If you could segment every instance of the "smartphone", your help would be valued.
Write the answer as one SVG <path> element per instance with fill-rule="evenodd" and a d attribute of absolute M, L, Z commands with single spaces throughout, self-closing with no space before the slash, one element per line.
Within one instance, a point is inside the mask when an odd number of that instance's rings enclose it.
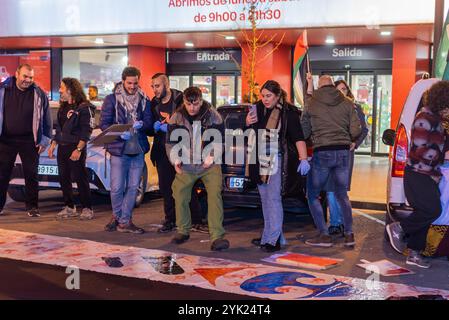
<path fill-rule="evenodd" d="M 257 107 L 256 105 L 252 105 L 250 106 L 250 110 L 249 112 L 251 116 L 255 116 L 258 122 L 257 115 Z"/>

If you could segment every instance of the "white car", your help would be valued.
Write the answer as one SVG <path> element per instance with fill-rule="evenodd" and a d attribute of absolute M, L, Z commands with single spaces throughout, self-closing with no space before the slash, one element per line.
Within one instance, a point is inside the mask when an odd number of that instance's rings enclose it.
<path fill-rule="evenodd" d="M 110 156 L 103 147 L 95 147 L 89 144 L 87 148 L 87 155 L 86 164 L 91 190 L 105 194 L 109 193 L 110 189 Z M 41 190 L 46 189 L 60 189 L 57 161 L 48 157 L 47 151 L 40 155 L 38 171 L 39 186 Z M 140 205 L 144 199 L 145 193 L 158 190 L 159 189 L 156 169 L 151 162 L 149 154 L 147 154 L 145 160 L 145 165 L 140 184 L 136 200 L 136 206 Z M 8 190 L 9 196 L 15 201 L 23 202 L 25 198 L 25 185 L 21 163 L 21 158 L 17 156 Z M 50 107 L 53 121 L 57 118 L 58 105 L 52 102 Z M 100 133 L 101 129 L 95 129 L 92 134 L 92 139 Z M 100 110 L 97 107 L 96 116 L 96 123 L 99 123 Z M 152 138 L 150 138 L 150 146 L 152 142 Z M 76 184 L 73 184 L 74 188 L 76 188 Z"/>
<path fill-rule="evenodd" d="M 422 101 L 423 94 L 434 84 L 440 81 L 439 79 L 424 79 L 418 81 L 412 88 L 403 108 L 399 123 L 396 131 L 390 129 L 385 131 L 383 135 L 383 142 L 393 147 L 393 152 L 390 157 L 390 162 L 387 187 L 387 209 L 386 224 L 396 221 L 400 221 L 411 214 L 413 210 L 409 205 L 405 195 L 403 181 L 404 171 L 408 155 L 410 149 L 411 131 L 415 116 L 423 106 Z"/>

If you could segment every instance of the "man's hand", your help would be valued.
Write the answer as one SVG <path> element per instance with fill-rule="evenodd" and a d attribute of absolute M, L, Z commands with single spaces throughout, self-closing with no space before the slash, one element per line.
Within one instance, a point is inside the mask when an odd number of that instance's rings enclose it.
<path fill-rule="evenodd" d="M 313 77 L 312 73 L 308 72 L 310 73 L 307 73 L 306 78 L 308 83 L 313 83 Z"/>
<path fill-rule="evenodd" d="M 128 131 L 123 132 L 120 136 L 122 138 L 120 139 L 127 141 L 131 139 L 131 133 Z"/>
<path fill-rule="evenodd" d="M 183 173 L 182 167 L 182 163 L 181 161 L 177 161 L 174 166 L 175 168 L 176 173 L 180 175 L 184 174 Z"/>
<path fill-rule="evenodd" d="M 159 130 L 162 132 L 167 133 L 168 131 L 168 124 L 164 123 L 166 124 L 161 124 Z"/>
<path fill-rule="evenodd" d="M 55 146 L 52 144 L 49 149 L 48 152 L 48 156 L 50 159 L 54 159 L 55 158 L 54 155 L 54 151 L 56 147 L 57 146 Z"/>
<path fill-rule="evenodd" d="M 134 121 L 133 128 L 133 129 L 138 130 L 140 130 L 143 126 L 143 121 L 136 121 L 135 123 Z"/>
<path fill-rule="evenodd" d="M 36 148 L 38 149 L 38 153 L 39 155 L 43 153 L 46 149 L 47 148 L 41 145 L 37 145 Z"/>
<path fill-rule="evenodd" d="M 160 121 L 156 121 L 153 126 L 153 128 L 155 132 L 155 133 L 159 132 L 161 127 L 161 123 Z"/>
<path fill-rule="evenodd" d="M 205 159 L 205 160 L 202 166 L 203 166 L 204 169 L 209 169 L 214 163 L 214 157 L 210 155 Z"/>
<path fill-rule="evenodd" d="M 350 151 L 355 151 L 356 147 L 356 143 L 352 143 L 350 146 Z"/>
<path fill-rule="evenodd" d="M 71 160 L 76 162 L 77 160 L 78 162 L 81 156 L 81 152 L 76 149 L 72 152 L 70 159 Z"/>

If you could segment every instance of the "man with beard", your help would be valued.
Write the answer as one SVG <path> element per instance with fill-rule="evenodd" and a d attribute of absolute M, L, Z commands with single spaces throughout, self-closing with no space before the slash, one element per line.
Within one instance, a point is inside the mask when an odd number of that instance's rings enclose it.
<path fill-rule="evenodd" d="M 105 146 L 111 157 L 111 167 L 110 171 L 111 183 L 111 200 L 113 216 L 110 222 L 104 229 L 110 232 L 117 231 L 125 233 L 144 234 L 144 230 L 134 225 L 132 221 L 132 214 L 134 207 L 143 169 L 145 164 L 144 157 L 150 148 L 147 136 L 153 125 L 152 115 L 149 101 L 139 85 L 141 75 L 140 70 L 134 67 L 126 67 L 122 74 L 122 81 L 116 85 L 113 93 L 105 98 L 101 112 L 100 128 L 104 130 L 114 124 L 129 124 L 133 126 L 112 143 Z"/>
<path fill-rule="evenodd" d="M 168 76 L 162 73 L 157 73 L 152 78 L 152 88 L 155 96 L 152 101 L 152 107 L 153 119 L 155 120 L 154 127 L 154 141 L 151 153 L 151 160 L 157 169 L 159 182 L 159 187 L 164 199 L 164 204 L 165 220 L 162 227 L 157 231 L 160 233 L 167 233 L 173 231 L 176 227 L 176 223 L 175 202 L 172 193 L 172 185 L 176 175 L 175 169 L 169 160 L 165 151 L 166 147 L 166 135 L 168 128 L 168 123 L 171 117 L 176 110 L 183 102 L 183 92 L 170 88 Z M 192 226 L 191 231 L 204 233 L 208 233 L 208 226 L 202 223 L 201 212 L 201 208 L 197 194 L 193 188 L 191 197 L 190 208 L 192 219 Z"/>
<path fill-rule="evenodd" d="M 25 198 L 26 208 L 29 217 L 40 217 L 38 206 L 38 171 L 39 155 L 45 151 L 51 140 L 52 130 L 52 122 L 48 99 L 46 93 L 34 83 L 34 70 L 30 65 L 24 64 L 19 66 L 14 77 L 10 77 L 0 85 L 0 215 L 6 202 L 6 195 L 17 154 L 20 155 L 25 182 Z"/>

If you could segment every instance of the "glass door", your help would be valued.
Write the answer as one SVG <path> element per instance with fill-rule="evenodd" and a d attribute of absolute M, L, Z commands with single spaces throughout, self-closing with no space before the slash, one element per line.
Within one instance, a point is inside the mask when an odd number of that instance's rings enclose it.
<path fill-rule="evenodd" d="M 234 75 L 217 75 L 216 78 L 215 102 L 216 107 L 220 107 L 220 106 L 228 104 L 234 104 L 236 101 L 236 92 L 235 88 L 236 78 Z"/>
<path fill-rule="evenodd" d="M 193 86 L 199 87 L 202 92 L 203 97 L 203 101 L 204 100 L 213 104 L 214 104 L 214 101 L 212 100 L 213 96 L 213 75 L 194 75 L 193 78 Z"/>
<path fill-rule="evenodd" d="M 384 144 L 381 138 L 384 131 L 391 128 L 392 99 L 392 75 L 377 75 L 377 85 L 376 114 L 375 144 L 374 153 L 379 154 L 388 154 L 390 150 L 390 147 Z"/>
<path fill-rule="evenodd" d="M 351 83 L 350 85 L 355 98 L 356 102 L 361 105 L 362 110 L 365 116 L 366 123 L 369 130 L 368 134 L 366 138 L 357 151 L 360 153 L 367 153 L 372 154 L 373 148 L 373 142 L 376 141 L 374 133 L 374 124 L 375 120 L 374 105 L 374 92 L 375 76 L 372 74 L 351 74 Z"/>
<path fill-rule="evenodd" d="M 183 91 L 189 87 L 190 85 L 190 76 L 188 75 L 182 75 L 178 76 L 169 76 L 170 83 L 170 87 L 178 90 Z"/>

